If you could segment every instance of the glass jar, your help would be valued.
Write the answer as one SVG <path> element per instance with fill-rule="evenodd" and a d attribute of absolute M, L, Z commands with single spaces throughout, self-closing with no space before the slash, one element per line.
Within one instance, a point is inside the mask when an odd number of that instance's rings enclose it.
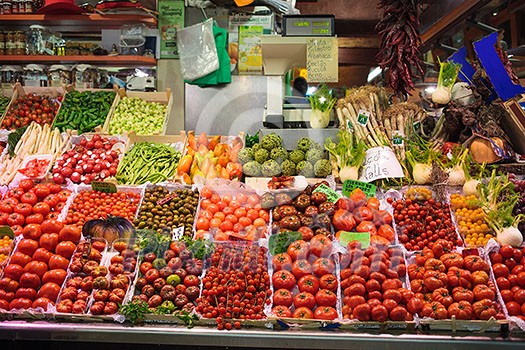
<path fill-rule="evenodd" d="M 4 32 L 1 32 L 0 30 L 0 55 L 5 55 L 5 36 Z M 1 9 L 1 5 L 0 7 Z"/>
<path fill-rule="evenodd" d="M 44 72 L 44 68 L 42 66 L 34 64 L 29 64 L 24 67 L 24 78 L 25 86 L 47 86 L 47 76 Z"/>
<path fill-rule="evenodd" d="M 60 87 L 63 85 L 67 85 L 72 83 L 72 72 L 71 67 L 66 66 L 62 65 L 52 65 L 49 69 L 48 76 L 48 80 L 49 86 L 56 87 Z"/>
<path fill-rule="evenodd" d="M 2 66 L 0 69 L 0 79 L 2 88 L 11 88 L 15 83 L 19 82 L 22 84 L 24 83 L 23 78 L 23 71 L 22 67 L 18 66 Z"/>
<path fill-rule="evenodd" d="M 36 55 L 51 54 L 54 52 L 48 52 L 46 45 L 51 35 L 51 34 L 45 27 L 38 25 L 32 25 L 29 30 L 26 34 L 26 51 L 28 55 Z"/>
<path fill-rule="evenodd" d="M 3 5 L 3 14 L 11 14 L 12 6 L 11 1 L 9 0 L 4 0 Z"/>
<path fill-rule="evenodd" d="M 14 32 L 6 32 L 5 39 L 5 54 L 8 55 L 14 55 L 15 49 Z"/>
<path fill-rule="evenodd" d="M 18 14 L 20 13 L 19 8 L 19 0 L 11 0 L 11 13 L 14 14 Z"/>
<path fill-rule="evenodd" d="M 26 40 L 25 35 L 22 31 L 18 31 L 14 33 L 14 54 L 17 55 L 25 55 L 26 53 Z"/>
<path fill-rule="evenodd" d="M 76 88 L 94 88 L 98 85 L 99 76 L 98 69 L 90 65 L 82 64 L 78 64 L 80 65 L 75 66 L 73 70 L 74 83 Z"/>

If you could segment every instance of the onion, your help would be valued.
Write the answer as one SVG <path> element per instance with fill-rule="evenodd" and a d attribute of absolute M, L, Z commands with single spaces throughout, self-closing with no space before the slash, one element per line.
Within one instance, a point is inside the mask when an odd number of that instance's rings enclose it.
<path fill-rule="evenodd" d="M 431 181 L 432 170 L 432 166 L 428 164 L 418 163 L 414 165 L 412 174 L 413 178 L 416 183 L 421 185 L 430 183 Z"/>

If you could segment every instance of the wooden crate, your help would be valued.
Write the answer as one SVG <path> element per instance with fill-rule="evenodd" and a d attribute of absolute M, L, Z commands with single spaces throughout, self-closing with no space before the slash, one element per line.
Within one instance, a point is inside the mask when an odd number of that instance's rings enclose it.
<path fill-rule="evenodd" d="M 77 89 L 72 85 L 67 85 L 65 88 L 64 100 L 66 98 L 68 93 L 74 91 L 82 92 L 87 91 L 95 92 L 100 91 L 115 91 L 116 93 L 115 97 L 106 116 L 104 123 L 100 125 L 95 128 L 94 132 L 105 130 L 104 128 L 109 118 L 113 113 L 117 105 L 118 101 L 119 91 L 116 85 L 114 85 L 113 89 Z M 55 127 L 56 119 L 55 117 L 52 124 L 53 128 Z M 58 115 L 62 106 L 61 106 L 57 112 L 57 116 Z"/>
<path fill-rule="evenodd" d="M 17 83 L 13 86 L 13 90 L 11 100 L 5 112 L 4 112 L 0 121 L 0 125 L 2 124 L 4 119 L 7 112 L 19 97 L 22 97 L 30 93 L 37 95 L 56 96 L 56 97 L 60 96 L 64 97 L 65 91 L 64 87 L 39 87 L 23 86 L 19 83 Z M 58 112 L 60 108 L 56 111 Z M 54 123 L 54 116 L 53 121 Z"/>
<path fill-rule="evenodd" d="M 103 130 L 109 133 L 109 127 L 115 111 L 118 105 L 123 97 L 138 98 L 142 99 L 149 102 L 156 102 L 162 104 L 167 105 L 166 114 L 164 120 L 163 129 L 161 135 L 165 135 L 168 121 L 169 119 L 173 103 L 173 97 L 171 91 L 168 87 L 165 92 L 145 92 L 127 91 L 124 89 L 119 89 L 115 101 L 115 108 L 111 112 L 106 120 L 106 122 L 104 125 Z"/>

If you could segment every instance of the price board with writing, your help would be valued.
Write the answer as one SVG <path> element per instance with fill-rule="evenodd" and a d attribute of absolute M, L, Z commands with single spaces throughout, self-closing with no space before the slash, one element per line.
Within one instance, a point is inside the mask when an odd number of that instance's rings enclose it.
<path fill-rule="evenodd" d="M 370 182 L 378 179 L 395 178 L 400 178 L 404 177 L 403 169 L 400 164 L 391 148 L 383 146 L 379 147 L 375 147 L 367 150 L 365 160 L 363 164 L 359 180 L 365 182 Z"/>
<path fill-rule="evenodd" d="M 376 186 L 370 183 L 363 182 L 355 180 L 346 180 L 343 184 L 342 190 L 342 194 L 347 197 L 348 197 L 353 190 L 357 188 L 361 189 L 367 196 L 368 197 L 374 197 L 376 193 Z"/>
<path fill-rule="evenodd" d="M 117 192 L 117 188 L 115 184 L 114 183 L 106 182 L 93 182 L 92 181 L 91 186 L 94 191 L 98 191 L 108 193 L 115 193 Z"/>
<path fill-rule="evenodd" d="M 348 232 L 344 231 L 340 233 L 339 240 L 341 245 L 345 247 L 351 242 L 353 241 L 357 241 L 361 243 L 361 248 L 364 249 L 368 248 L 370 244 L 370 233 L 368 232 Z"/>
<path fill-rule="evenodd" d="M 338 193 L 329 187 L 324 184 L 322 184 L 318 186 L 313 192 L 320 192 L 326 194 L 327 198 L 328 201 L 334 203 L 341 197 Z"/>
<path fill-rule="evenodd" d="M 307 79 L 309 83 L 338 82 L 338 45 L 337 38 L 331 37 L 325 38 L 311 38 L 307 39 L 307 55 L 306 59 L 308 79 Z"/>

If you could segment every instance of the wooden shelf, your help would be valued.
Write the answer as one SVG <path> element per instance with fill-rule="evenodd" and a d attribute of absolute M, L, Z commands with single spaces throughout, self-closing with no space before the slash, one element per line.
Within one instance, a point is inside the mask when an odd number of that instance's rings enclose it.
<path fill-rule="evenodd" d="M 14 27 L 19 28 L 38 23 L 56 29 L 71 31 L 79 31 L 89 29 L 93 30 L 103 28 L 111 29 L 112 28 L 118 28 L 124 24 L 137 23 L 142 23 L 150 27 L 157 27 L 157 20 L 149 15 L 133 14 L 90 14 L 68 15 L 23 14 L 0 15 L 0 27 Z"/>
<path fill-rule="evenodd" d="M 100 66 L 155 66 L 157 62 L 155 58 L 142 56 L 80 56 L 82 55 L 66 56 L 30 55 L 4 55 L 0 57 L 0 64 L 13 64 L 36 63 L 79 63 L 96 64 Z"/>

